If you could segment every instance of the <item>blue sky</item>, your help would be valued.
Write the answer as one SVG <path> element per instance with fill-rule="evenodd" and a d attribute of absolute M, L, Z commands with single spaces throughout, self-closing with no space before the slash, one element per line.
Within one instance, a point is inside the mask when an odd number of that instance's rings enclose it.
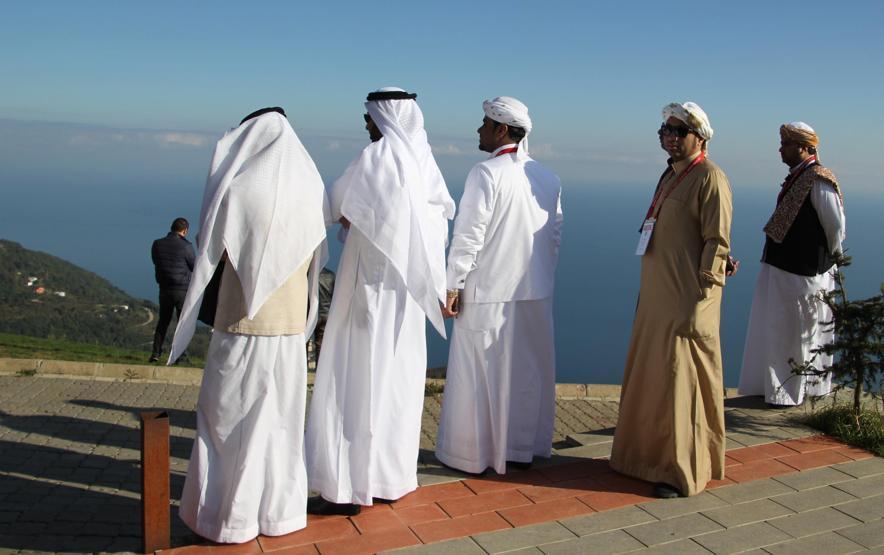
<path fill-rule="evenodd" d="M 884 4 L 877 2 L 754 2 L 693 4 L 668 2 L 269 2 L 252 4 L 215 2 L 35 2 L 7 4 L 0 28 L 0 157 L 2 186 L 13 179 L 63 179 L 72 174 L 98 181 L 123 173 L 154 174 L 156 178 L 203 179 L 213 140 L 253 108 L 282 104 L 327 180 L 335 178 L 366 140 L 361 125 L 362 101 L 368 90 L 393 83 L 418 92 L 431 141 L 451 185 L 458 188 L 468 168 L 480 158 L 475 137 L 483 99 L 507 93 L 528 103 L 535 122 L 533 153 L 559 173 L 567 186 L 645 185 L 654 181 L 664 157 L 655 140 L 661 106 L 672 100 L 694 100 L 707 110 L 716 132 L 710 151 L 737 187 L 774 187 L 785 171 L 776 155 L 778 123 L 801 118 L 815 127 L 822 137 L 821 158 L 841 176 L 847 190 L 879 191 L 884 169 L 878 150 L 884 142 L 883 74 L 879 66 L 884 57 Z"/>

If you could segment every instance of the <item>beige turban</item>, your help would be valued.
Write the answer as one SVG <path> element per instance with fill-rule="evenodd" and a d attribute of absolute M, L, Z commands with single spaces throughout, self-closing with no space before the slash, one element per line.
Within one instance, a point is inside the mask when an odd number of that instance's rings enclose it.
<path fill-rule="evenodd" d="M 665 106 L 662 111 L 662 115 L 664 123 L 670 117 L 675 117 L 689 126 L 702 138 L 706 140 L 711 140 L 714 132 L 712 128 L 708 117 L 699 105 L 693 102 L 686 102 L 682 104 L 678 103 L 671 103 Z"/>
<path fill-rule="evenodd" d="M 802 122 L 791 122 L 780 126 L 780 136 L 783 141 L 797 144 L 802 146 L 813 147 L 817 147 L 819 143 L 819 139 L 813 128 Z"/>

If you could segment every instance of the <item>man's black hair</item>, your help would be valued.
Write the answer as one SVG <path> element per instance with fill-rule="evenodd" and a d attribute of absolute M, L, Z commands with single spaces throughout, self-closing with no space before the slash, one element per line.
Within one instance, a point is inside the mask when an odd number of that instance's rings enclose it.
<path fill-rule="evenodd" d="M 508 126 L 508 135 L 510 139 L 517 143 L 523 139 L 526 135 L 525 129 L 521 127 L 517 127 L 509 124 L 505 124 Z M 493 120 L 493 126 L 495 129 L 503 123 Z"/>
<path fill-rule="evenodd" d="M 189 229 L 189 223 L 185 218 L 179 217 L 174 220 L 171 225 L 171 231 L 176 233 L 184 231 Z"/>

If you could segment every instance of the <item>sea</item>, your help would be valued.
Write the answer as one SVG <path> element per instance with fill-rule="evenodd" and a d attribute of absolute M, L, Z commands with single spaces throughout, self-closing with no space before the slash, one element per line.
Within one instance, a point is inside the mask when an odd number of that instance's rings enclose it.
<path fill-rule="evenodd" d="M 563 196 L 564 228 L 555 291 L 556 375 L 559 383 L 620 384 L 638 292 L 640 257 L 634 255 L 640 225 L 652 192 L 643 186 L 610 186 L 565 184 Z M 156 299 L 157 293 L 149 253 L 152 240 L 164 235 L 172 219 L 181 215 L 197 223 L 202 191 L 200 186 L 184 188 L 144 182 L 136 176 L 121 186 L 87 185 L 65 188 L 33 181 L 22 187 L 5 187 L 0 208 L 0 238 L 17 241 L 27 248 L 47 252 L 95 272 L 136 297 Z M 732 253 L 742 262 L 738 274 L 728 280 L 723 299 L 721 333 L 726 386 L 737 386 L 745 334 L 763 243 L 762 228 L 774 205 L 776 189 L 758 187 L 734 190 L 734 221 L 732 231 Z M 847 191 L 846 207 L 848 222 L 847 253 L 853 257 L 853 264 L 845 270 L 848 295 L 852 298 L 866 298 L 879 292 L 884 275 L 884 258 L 881 247 L 884 194 Z M 428 366 L 445 366 L 449 344 L 428 327 Z M 331 257 L 329 267 L 335 269 L 341 249 L 333 229 L 329 232 Z M 452 188 L 452 196 L 458 200 L 462 191 Z"/>

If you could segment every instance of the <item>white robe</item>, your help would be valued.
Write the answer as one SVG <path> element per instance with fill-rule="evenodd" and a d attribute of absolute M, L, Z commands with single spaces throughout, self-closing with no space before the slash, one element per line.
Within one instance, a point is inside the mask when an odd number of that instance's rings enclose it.
<path fill-rule="evenodd" d="M 246 316 L 253 320 L 267 301 L 306 261 L 311 261 L 308 277 L 309 310 L 303 334 L 254 336 L 213 331 L 197 407 L 197 430 L 179 510 L 182 520 L 200 535 L 217 542 L 245 542 L 259 535 L 283 535 L 305 527 L 307 486 L 303 449 L 304 418 L 306 398 L 306 337 L 311 334 L 318 315 L 318 274 L 324 260 L 327 199 L 319 173 L 288 121 L 279 113 L 268 113 L 249 120 L 226 133 L 216 145 L 204 193 L 200 222 L 199 252 L 174 339 L 170 364 L 189 344 L 206 289 L 224 253 L 239 282 Z"/>
<path fill-rule="evenodd" d="M 529 462 L 535 456 L 550 457 L 555 405 L 555 364 L 552 307 L 555 271 L 562 228 L 561 186 L 557 177 L 523 153 L 494 156 L 498 151 L 514 145 L 504 145 L 487 160 L 475 166 L 467 178 L 448 258 L 448 289 L 461 289 L 462 311 L 455 321 L 446 376 L 446 383 L 436 449 L 437 458 L 449 466 L 469 472 L 480 472 L 491 466 L 499 473 L 505 473 L 506 461 Z"/>
<path fill-rule="evenodd" d="M 805 395 L 818 396 L 831 392 L 831 376 L 814 377 L 793 375 L 788 360 L 793 359 L 800 364 L 814 357 L 812 350 L 833 340 L 833 331 L 824 323 L 831 320 L 832 314 L 828 306 L 817 297 L 821 291 L 831 291 L 835 288 L 834 267 L 826 273 L 815 276 L 795 275 L 762 262 L 751 308 L 738 389 L 741 395 L 763 395 L 768 403 L 783 405 L 797 405 L 803 403 Z M 840 250 L 845 234 L 845 218 L 840 198 L 831 185 L 817 180 L 810 193 L 811 201 L 825 231 L 831 252 Z M 813 364 L 818 370 L 832 364 L 832 356 L 819 354 Z"/>
<path fill-rule="evenodd" d="M 552 298 L 540 300 L 493 303 L 464 303 L 454 326 L 435 456 L 446 465 L 468 472 L 479 473 L 491 466 L 499 475 L 506 472 L 506 461 L 530 462 L 534 456 L 550 457 L 555 411 L 555 358 L 553 336 Z"/>
<path fill-rule="evenodd" d="M 307 479 L 304 463 L 303 442 L 306 395 L 306 347 L 304 334 L 277 336 L 247 336 L 214 330 L 211 340 L 197 406 L 197 430 L 182 495 L 179 515 L 188 526 L 200 535 L 215 542 L 239 543 L 251 540 L 259 534 L 274 536 L 291 533 L 306 526 Z"/>
<path fill-rule="evenodd" d="M 310 488 L 330 502 L 372 505 L 372 498 L 397 499 L 417 488 L 417 466 L 426 364 L 425 313 L 408 292 L 390 261 L 357 229 L 351 226 L 341 258 L 318 366 L 307 426 L 306 449 Z"/>

